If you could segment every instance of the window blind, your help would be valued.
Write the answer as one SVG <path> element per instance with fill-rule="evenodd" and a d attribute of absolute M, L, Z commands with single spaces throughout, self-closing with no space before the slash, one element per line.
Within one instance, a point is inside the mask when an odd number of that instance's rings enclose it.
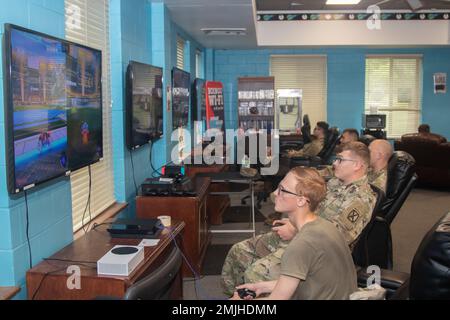
<path fill-rule="evenodd" d="M 111 114 L 110 67 L 109 36 L 109 0 L 65 0 L 66 39 L 81 44 L 98 49 L 102 51 L 102 88 L 103 110 L 103 160 L 91 166 L 92 187 L 90 200 L 91 214 L 92 219 L 115 202 L 114 195 L 113 169 L 112 164 L 111 137 Z M 72 208 L 73 220 L 73 228 L 75 232 L 82 227 L 82 219 L 89 195 L 89 179 L 88 168 L 86 167 L 71 173 Z M 85 225 L 89 221 L 89 213 L 87 209 L 84 221 Z"/>
<path fill-rule="evenodd" d="M 302 115 L 308 114 L 313 129 L 317 121 L 327 121 L 327 112 L 326 108 L 327 102 L 327 60 L 326 56 L 281 55 L 272 55 L 270 60 L 271 66 L 270 65 L 271 75 L 275 77 L 275 90 L 282 89 L 302 89 Z"/>
<path fill-rule="evenodd" d="M 376 112 L 387 115 L 386 131 L 389 138 L 397 138 L 406 133 L 412 133 L 417 131 L 421 116 L 421 88 L 422 56 L 366 56 L 365 103 L 365 112 L 368 114 Z"/>
<path fill-rule="evenodd" d="M 176 65 L 178 69 L 184 70 L 184 58 L 185 44 L 185 40 L 182 38 L 178 36 L 177 37 L 177 44 L 176 51 L 177 55 L 176 60 Z"/>

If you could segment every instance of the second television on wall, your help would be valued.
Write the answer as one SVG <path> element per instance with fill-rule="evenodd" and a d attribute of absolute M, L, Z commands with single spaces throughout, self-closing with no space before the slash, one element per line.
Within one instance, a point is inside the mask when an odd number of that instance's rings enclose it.
<path fill-rule="evenodd" d="M 163 133 L 163 97 L 162 92 L 163 72 L 162 68 L 142 63 L 131 61 L 127 70 L 126 109 L 126 139 L 128 148 L 133 149 L 137 148 L 149 142 L 160 138 Z"/>
<path fill-rule="evenodd" d="M 189 73 L 177 68 L 173 68 L 172 73 L 172 106 L 173 110 L 172 115 L 173 125 L 173 129 L 176 129 L 180 127 L 186 128 L 189 122 L 190 91 L 191 84 L 190 83 L 190 75 Z"/>

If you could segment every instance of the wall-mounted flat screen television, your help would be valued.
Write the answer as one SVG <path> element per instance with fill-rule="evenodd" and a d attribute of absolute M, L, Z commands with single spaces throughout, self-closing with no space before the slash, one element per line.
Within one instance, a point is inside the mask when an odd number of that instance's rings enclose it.
<path fill-rule="evenodd" d="M 192 106 L 194 127 L 194 132 L 198 140 L 194 143 L 201 143 L 206 130 L 206 105 L 205 84 L 205 80 L 198 78 L 197 77 L 194 81 L 192 93 L 192 100 L 191 104 Z"/>
<path fill-rule="evenodd" d="M 127 83 L 126 124 L 126 139 L 128 148 L 133 149 L 137 148 L 149 142 L 160 138 L 163 133 L 163 97 L 162 90 L 163 72 L 162 68 L 133 61 L 131 61 L 127 69 Z"/>
<path fill-rule="evenodd" d="M 176 129 L 180 127 L 186 128 L 189 122 L 190 89 L 191 86 L 190 81 L 190 75 L 189 73 L 177 68 L 173 68 L 172 73 L 172 112 L 173 128 Z"/>
<path fill-rule="evenodd" d="M 101 52 L 96 50 L 14 25 L 5 24 L 4 77 L 6 152 L 8 191 L 13 194 L 56 177 L 64 175 L 74 170 L 98 161 L 102 156 L 102 107 L 101 84 Z"/>

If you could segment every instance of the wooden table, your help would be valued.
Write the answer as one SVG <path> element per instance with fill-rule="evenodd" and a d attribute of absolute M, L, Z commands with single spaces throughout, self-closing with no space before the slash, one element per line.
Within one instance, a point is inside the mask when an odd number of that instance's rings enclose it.
<path fill-rule="evenodd" d="M 0 300 L 8 300 L 14 297 L 20 290 L 20 288 L 18 287 L 0 287 Z"/>
<path fill-rule="evenodd" d="M 99 297 L 110 297 L 123 298 L 128 287 L 153 271 L 165 261 L 173 245 L 173 236 L 181 247 L 181 234 L 186 224 L 182 221 L 172 220 L 172 236 L 167 229 L 162 231 L 159 243 L 153 247 L 144 247 L 144 259 L 128 277 L 97 275 L 96 262 L 115 245 L 138 245 L 142 239 L 121 239 L 111 238 L 104 225 L 89 232 L 84 236 L 76 240 L 61 250 L 28 271 L 26 275 L 28 294 L 28 299 L 45 299 L 49 300 L 64 299 L 68 300 L 77 299 L 87 300 Z M 78 266 L 81 271 L 81 288 L 70 290 L 67 285 L 67 280 L 73 274 L 67 274 L 68 266 Z M 182 279 L 180 270 L 174 285 L 172 299 L 182 298 Z"/>
<path fill-rule="evenodd" d="M 229 184 L 230 183 L 239 184 L 243 185 L 248 186 L 248 191 L 251 201 L 250 205 L 251 217 L 251 221 L 252 229 L 221 229 L 211 230 L 212 233 L 253 233 L 253 236 L 255 236 L 256 229 L 255 220 L 255 212 L 254 189 L 254 185 L 256 180 L 260 179 L 260 176 L 258 175 L 252 178 L 242 176 L 240 172 L 234 171 L 228 171 L 230 172 L 206 173 L 202 173 L 198 174 L 198 177 L 206 177 L 210 178 L 212 183 L 225 183 Z M 246 193 L 242 191 L 227 191 L 225 192 L 210 192 L 210 195 L 217 195 L 237 193 L 241 195 L 246 195 Z"/>
<path fill-rule="evenodd" d="M 211 195 L 211 192 L 225 192 L 230 190 L 229 186 L 224 183 L 219 184 L 217 183 L 211 183 L 210 190 L 207 201 L 208 217 L 208 221 L 210 225 L 218 225 L 222 224 L 222 217 L 227 208 L 230 206 L 230 197 L 227 195 Z M 229 164 L 198 165 L 186 165 L 186 175 L 192 179 L 198 174 L 203 173 L 210 173 L 225 172 L 229 170 Z"/>

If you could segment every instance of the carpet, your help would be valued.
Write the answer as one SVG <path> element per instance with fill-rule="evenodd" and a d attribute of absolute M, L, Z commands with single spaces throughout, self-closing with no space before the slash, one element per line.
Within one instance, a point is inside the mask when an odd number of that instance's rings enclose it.
<path fill-rule="evenodd" d="M 216 245 L 210 245 L 207 250 L 203 264 L 202 275 L 220 275 L 221 273 L 223 264 L 228 253 L 232 245 L 233 244 L 218 244 Z"/>
<path fill-rule="evenodd" d="M 226 211 L 224 213 L 222 218 L 223 223 L 231 223 L 250 222 L 251 220 L 251 214 L 250 210 L 251 208 L 247 206 L 235 206 L 233 207 L 228 207 Z M 264 222 L 266 218 L 259 210 L 255 208 L 255 222 Z"/>

